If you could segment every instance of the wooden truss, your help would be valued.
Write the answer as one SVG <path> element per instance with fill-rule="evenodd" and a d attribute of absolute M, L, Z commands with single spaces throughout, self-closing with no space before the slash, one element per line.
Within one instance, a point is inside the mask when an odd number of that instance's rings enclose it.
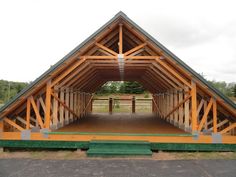
<path fill-rule="evenodd" d="M 235 110 L 231 108 L 220 98 L 209 90 L 206 86 L 180 66 L 168 55 L 138 30 L 134 28 L 125 20 L 120 18 L 101 32 L 92 40 L 86 43 L 80 50 L 76 51 L 73 55 L 52 71 L 12 105 L 0 114 L 3 118 L 0 124 L 3 132 L 13 132 L 29 130 L 36 128 L 43 130 L 50 130 L 59 128 L 84 117 L 91 112 L 93 93 L 107 81 L 117 81 L 121 80 L 130 81 L 138 81 L 153 94 L 153 111 L 156 115 L 186 131 L 203 135 L 211 133 L 234 135 L 236 126 L 235 120 L 236 116 Z"/>

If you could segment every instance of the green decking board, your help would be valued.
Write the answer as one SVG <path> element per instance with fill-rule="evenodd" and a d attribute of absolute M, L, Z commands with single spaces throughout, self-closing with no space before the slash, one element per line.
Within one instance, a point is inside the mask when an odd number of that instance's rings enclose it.
<path fill-rule="evenodd" d="M 152 155 L 151 146 L 151 145 L 149 142 L 145 141 L 90 141 L 89 146 L 89 148 L 87 152 L 87 155 L 91 157 L 98 156 L 124 156 L 137 155 L 148 156 Z"/>
<path fill-rule="evenodd" d="M 90 142 L 86 141 L 45 141 L 39 140 L 41 141 L 31 140 L 0 140 L 0 147 L 4 147 L 23 148 L 46 148 L 51 149 L 49 148 L 68 149 L 88 149 L 89 147 Z M 158 150 L 179 151 L 236 151 L 236 144 L 214 144 L 194 143 L 150 143 L 151 150 Z"/>

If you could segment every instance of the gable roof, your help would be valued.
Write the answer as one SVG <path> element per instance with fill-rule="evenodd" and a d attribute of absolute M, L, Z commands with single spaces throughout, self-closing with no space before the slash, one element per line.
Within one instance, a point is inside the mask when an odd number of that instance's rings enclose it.
<path fill-rule="evenodd" d="M 3 106 L 0 109 L 0 114 L 8 107 L 10 106 L 26 93 L 29 91 L 41 81 L 46 78 L 49 74 L 55 70 L 60 66 L 83 47 L 91 40 L 94 38 L 111 24 L 118 19 L 121 18 L 128 22 L 132 26 L 135 28 L 158 47 L 167 55 L 170 57 L 177 63 L 202 83 L 206 86 L 215 94 L 221 98 L 226 103 L 233 108 L 236 109 L 236 104 L 235 104 L 227 97 L 217 89 L 215 88 L 200 75 L 191 68 L 175 55 L 159 42 L 145 31 L 139 26 L 129 18 L 128 19 L 127 15 L 120 11 L 114 17 L 101 27 L 95 32 L 80 44 L 64 57 L 51 67 L 39 77 L 34 81 L 30 84 L 12 99 Z"/>

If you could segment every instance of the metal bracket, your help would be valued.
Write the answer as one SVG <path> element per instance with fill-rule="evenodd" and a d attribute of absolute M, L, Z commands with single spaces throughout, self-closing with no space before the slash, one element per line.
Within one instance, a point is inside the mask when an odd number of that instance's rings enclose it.
<path fill-rule="evenodd" d="M 193 140 L 198 140 L 199 138 L 199 132 L 197 131 L 193 131 L 192 136 L 193 134 Z"/>
<path fill-rule="evenodd" d="M 38 127 L 32 127 L 31 133 L 32 132 L 40 132 L 40 128 Z"/>
<path fill-rule="evenodd" d="M 222 142 L 222 135 L 219 133 L 212 133 L 212 143 L 217 144 L 221 144 Z"/>
<path fill-rule="evenodd" d="M 31 138 L 31 130 L 22 130 L 21 133 L 21 140 L 30 140 Z"/>
<path fill-rule="evenodd" d="M 48 135 L 49 129 L 45 128 L 41 129 L 40 128 L 40 132 L 43 136 L 43 138 L 48 138 Z"/>

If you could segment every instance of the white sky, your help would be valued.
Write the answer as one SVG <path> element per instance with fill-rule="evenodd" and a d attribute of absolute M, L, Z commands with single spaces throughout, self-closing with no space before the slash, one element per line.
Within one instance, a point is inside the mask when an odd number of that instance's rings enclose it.
<path fill-rule="evenodd" d="M 121 0 L 117 1 L 107 0 L 37 0 L 0 0 L 0 79 L 16 81 L 32 81 L 38 77 L 52 65 L 62 58 L 84 40 L 121 10 L 129 17 L 191 67 L 199 73 L 203 73 L 207 79 L 214 79 L 218 81 L 236 82 L 236 1 L 224 0 L 220 1 L 202 0 L 175 0 L 171 1 L 147 0 L 143 1 L 131 0 Z"/>

